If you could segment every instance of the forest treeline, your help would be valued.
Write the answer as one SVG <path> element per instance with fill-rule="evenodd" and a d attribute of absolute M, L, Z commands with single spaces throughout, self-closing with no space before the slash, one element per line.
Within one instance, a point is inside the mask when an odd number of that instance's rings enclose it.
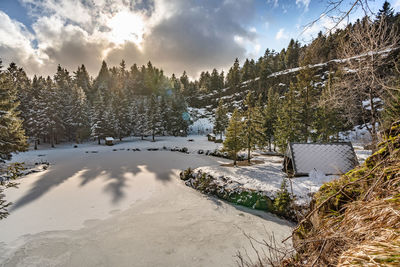
<path fill-rule="evenodd" d="M 227 77 L 237 77 L 237 80 L 227 79 L 227 88 L 220 95 L 225 102 L 226 110 L 230 109 L 233 114 L 227 136 L 234 140 L 233 151 L 238 151 L 244 148 L 250 149 L 267 145 L 271 149 L 272 143 L 282 151 L 286 150 L 287 142 L 318 142 L 341 141 L 340 133 L 352 129 L 360 124 L 368 130 L 372 138 L 372 150 L 377 146 L 379 126 L 383 124 L 387 126 L 400 118 L 400 95 L 399 40 L 400 13 L 395 14 L 389 3 L 385 2 L 377 14 L 372 18 L 367 16 L 327 36 L 320 33 L 312 43 L 306 46 L 300 46 L 297 41 L 291 40 L 287 49 L 278 53 L 268 50 L 256 63 L 248 59 L 240 69 L 237 59 L 229 71 Z M 220 102 L 214 115 L 217 120 L 214 129 L 218 132 L 223 132 L 228 124 L 221 123 Z M 235 107 L 234 103 L 238 94 L 240 99 Z M 218 95 L 209 90 L 208 96 Z M 251 138 L 245 137 L 252 131 Z M 246 97 L 249 91 L 253 94 Z M 282 72 L 286 68 L 293 68 Z M 208 98 L 203 98 L 208 103 Z M 242 129 L 237 125 L 242 124 Z M 248 109 L 253 110 L 249 114 Z"/>
<path fill-rule="evenodd" d="M 127 67 L 123 60 L 119 66 L 109 67 L 103 61 L 98 74 L 95 78 L 90 77 L 83 64 L 71 73 L 60 65 L 53 77 L 28 77 L 22 67 L 12 63 L 6 68 L 0 68 L 1 118 L 1 159 L 8 159 L 11 152 L 26 149 L 26 135 L 35 147 L 42 141 L 53 145 L 65 141 L 80 142 L 91 138 L 99 141 L 107 136 L 121 139 L 127 136 L 164 135 L 187 135 L 191 119 L 187 109 L 189 105 L 195 106 L 199 96 L 209 95 L 214 92 L 217 99 L 222 98 L 224 88 L 229 88 L 229 92 L 238 93 L 252 91 L 252 107 L 262 110 L 259 120 L 263 123 L 264 145 L 274 143 L 283 149 L 288 141 L 327 141 L 337 139 L 339 132 L 364 123 L 376 141 L 377 126 L 385 117 L 389 122 L 399 114 L 399 74 L 396 68 L 399 58 L 398 54 L 400 15 L 395 13 L 386 1 L 382 8 L 374 18 L 366 17 L 328 35 L 320 34 L 308 46 L 291 39 L 287 48 L 279 52 L 267 49 L 264 55 L 257 60 L 247 59 L 241 67 L 237 58 L 226 75 L 216 69 L 211 72 L 202 72 L 198 80 L 190 80 L 185 71 L 180 77 L 168 77 L 150 62 L 146 65 Z M 355 58 L 341 62 L 340 67 L 321 73 L 311 65 L 338 58 Z M 277 74 L 271 83 L 271 75 L 279 71 L 300 67 L 289 80 L 279 80 L 283 77 Z M 227 124 L 222 123 L 214 130 L 220 133 L 225 131 Z M 239 110 L 242 115 L 249 108 L 242 104 Z"/>

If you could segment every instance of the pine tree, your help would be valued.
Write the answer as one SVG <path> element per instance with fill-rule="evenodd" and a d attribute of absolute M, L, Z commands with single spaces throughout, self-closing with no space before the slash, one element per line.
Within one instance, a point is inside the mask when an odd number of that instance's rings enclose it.
<path fill-rule="evenodd" d="M 211 92 L 215 91 L 219 92 L 222 88 L 220 80 L 220 75 L 217 70 L 217 69 L 214 68 L 211 74 L 210 80 L 209 83 L 209 91 L 211 91 Z"/>
<path fill-rule="evenodd" d="M 170 131 L 170 126 L 171 106 L 170 102 L 166 96 L 162 96 L 160 102 L 161 121 L 161 130 L 163 137 L 165 134 L 165 133 Z"/>
<path fill-rule="evenodd" d="M 218 105 L 218 106 L 215 112 L 215 116 L 214 131 L 218 134 L 220 134 L 220 138 L 222 141 L 222 135 L 228 125 L 229 121 L 228 115 L 227 114 L 227 110 L 224 106 L 223 100 L 221 98 L 218 104 Z"/>
<path fill-rule="evenodd" d="M 91 85 L 91 81 L 88 73 L 86 69 L 85 65 L 82 64 L 77 70 L 74 74 L 74 79 L 75 83 L 78 87 L 82 88 L 84 92 L 87 99 L 88 99 L 89 103 L 93 104 L 93 99 L 94 101 L 95 94 Z"/>
<path fill-rule="evenodd" d="M 46 80 L 46 85 L 45 90 L 42 90 L 41 94 L 39 99 L 44 102 L 45 109 L 44 110 L 44 119 L 45 117 L 44 127 L 46 128 L 45 132 L 46 132 L 50 141 L 51 147 L 54 147 L 57 140 L 57 135 L 61 135 L 61 133 L 64 130 L 62 121 L 60 117 L 59 112 L 60 104 L 59 93 L 56 86 L 53 82 L 49 76 Z"/>
<path fill-rule="evenodd" d="M 31 94 L 30 92 L 31 100 L 29 104 L 28 114 L 26 124 L 28 130 L 28 135 L 34 139 L 34 148 L 36 151 L 37 146 L 40 142 L 40 137 L 46 133 L 46 109 L 45 111 L 46 106 L 45 102 L 46 100 L 45 89 L 45 82 L 43 78 L 34 76 L 32 83 Z"/>
<path fill-rule="evenodd" d="M 27 147 L 26 138 L 22 125 L 22 121 L 19 117 L 17 94 L 16 86 L 13 81 L 12 76 L 8 73 L 2 71 L 1 60 L 0 61 L 0 130 L 0 160 L 2 161 L 11 159 L 11 153 L 21 151 L 25 151 Z"/>
<path fill-rule="evenodd" d="M 172 101 L 171 106 L 171 114 L 170 118 L 171 124 L 170 123 L 171 134 L 175 136 L 186 136 L 188 131 L 188 128 L 191 123 L 191 119 L 189 114 L 187 111 L 187 107 L 186 102 L 183 96 L 178 94 L 179 95 L 175 95 Z"/>
<path fill-rule="evenodd" d="M 115 117 L 115 129 L 116 137 L 117 137 L 121 140 L 129 134 L 129 111 L 128 100 L 124 93 L 122 89 L 117 89 L 114 93 L 112 99 L 112 109 L 114 113 Z"/>
<path fill-rule="evenodd" d="M 274 133 L 277 121 L 277 114 L 280 101 L 279 98 L 279 94 L 273 90 L 273 88 L 268 89 L 267 103 L 263 111 L 264 119 L 264 123 L 263 121 L 265 139 L 267 142 L 269 151 L 273 150 L 272 149 L 272 142 L 275 138 L 274 137 Z"/>
<path fill-rule="evenodd" d="M 228 152 L 233 158 L 235 167 L 237 164 L 237 153 L 242 149 L 245 147 L 245 143 L 243 139 L 243 130 L 244 132 L 242 118 L 238 110 L 236 109 L 235 109 L 230 119 L 226 134 L 226 138 L 223 143 L 223 150 Z"/>
<path fill-rule="evenodd" d="M 147 111 L 147 115 L 148 127 L 147 127 L 152 136 L 152 140 L 154 143 L 155 139 L 155 135 L 161 132 L 161 125 L 162 127 L 161 120 L 161 113 L 158 98 L 156 95 L 152 94 L 149 99 L 149 107 Z"/>
<path fill-rule="evenodd" d="M 291 83 L 288 91 L 285 95 L 279 106 L 277 116 L 277 120 L 276 127 L 274 132 L 274 136 L 276 140 L 276 143 L 281 152 L 285 152 L 288 142 L 293 142 L 300 141 L 300 127 L 302 123 L 297 119 L 296 108 L 297 104 L 295 92 L 295 84 Z"/>
<path fill-rule="evenodd" d="M 240 81 L 241 83 L 240 70 L 239 61 L 237 57 L 232 67 L 230 69 L 227 75 L 227 83 L 230 88 L 235 92 L 238 92 L 240 89 Z"/>
<path fill-rule="evenodd" d="M 242 132 L 244 141 L 246 145 L 247 153 L 247 159 L 250 164 L 251 150 L 255 149 L 256 145 L 259 145 L 264 142 L 264 135 L 263 122 L 261 112 L 259 105 L 257 105 L 251 92 L 249 92 L 246 97 L 243 103 L 245 108 L 244 114 L 243 115 L 243 119 L 244 131 Z"/>
<path fill-rule="evenodd" d="M 340 115 L 340 111 L 330 102 L 333 98 L 332 79 L 331 71 L 329 74 L 328 80 L 325 84 L 325 86 L 322 91 L 315 114 L 313 122 L 313 128 L 315 129 L 315 133 L 312 137 L 313 141 L 317 141 L 328 142 L 336 136 L 336 141 L 338 141 L 338 133 L 344 128 L 343 125 L 345 125 Z"/>
<path fill-rule="evenodd" d="M 104 107 L 105 103 L 104 103 L 102 94 L 98 93 L 96 98 L 95 99 L 93 107 L 91 113 L 91 135 L 93 138 L 97 138 L 99 144 L 104 137 L 106 137 L 106 128 L 107 130 L 106 122 L 105 109 Z"/>
<path fill-rule="evenodd" d="M 297 100 L 298 106 L 296 106 L 296 116 L 298 116 L 297 120 L 301 121 L 300 130 L 301 131 L 300 140 L 304 142 L 308 142 L 311 136 L 312 126 L 315 119 L 318 102 L 318 97 L 321 92 L 320 86 L 318 86 L 319 82 L 319 78 L 316 77 L 314 70 L 309 67 L 310 58 L 308 53 L 302 63 L 303 68 L 298 72 L 300 73 L 296 76 L 297 82 L 296 81 Z"/>
<path fill-rule="evenodd" d="M 134 135 L 137 125 L 138 112 L 138 108 L 136 102 L 137 101 L 133 101 L 129 104 L 128 109 L 128 123 L 129 135 Z"/>
<path fill-rule="evenodd" d="M 299 57 L 300 45 L 298 41 L 293 41 L 295 40 L 291 39 L 286 52 L 285 57 L 285 64 L 287 68 L 293 68 L 298 67 L 299 63 Z"/>
<path fill-rule="evenodd" d="M 73 103 L 71 111 L 71 125 L 73 126 L 75 138 L 76 143 L 80 143 L 83 138 L 86 137 L 89 131 L 89 122 L 88 113 L 89 107 L 86 96 L 84 90 L 80 87 L 74 85 L 72 92 L 73 93 L 72 97 Z"/>
<path fill-rule="evenodd" d="M 137 119 L 136 127 L 136 131 L 139 136 L 141 136 L 142 141 L 144 139 L 144 135 L 146 135 L 147 131 L 148 122 L 147 121 L 147 103 L 146 98 L 142 97 L 141 99 L 138 99 Z"/>
<path fill-rule="evenodd" d="M 189 95 L 189 79 L 186 73 L 186 71 L 184 71 L 182 75 L 179 80 L 180 80 L 181 86 L 180 92 L 184 95 L 187 96 Z"/>

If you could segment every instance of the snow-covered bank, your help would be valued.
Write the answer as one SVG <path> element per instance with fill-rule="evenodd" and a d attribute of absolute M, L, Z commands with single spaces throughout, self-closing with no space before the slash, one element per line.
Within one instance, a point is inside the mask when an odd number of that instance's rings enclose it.
<path fill-rule="evenodd" d="M 214 166 L 200 167 L 194 170 L 196 171 L 200 170 L 215 177 L 215 183 L 226 188 L 239 187 L 262 192 L 271 199 L 275 198 L 277 192 L 280 190 L 283 179 L 288 179 L 288 190 L 295 195 L 297 204 L 305 204 L 309 202 L 310 198 L 310 193 L 316 192 L 322 184 L 335 178 L 334 176 L 316 175 L 312 175 L 305 177 L 298 177 L 289 179 L 286 174 L 282 171 L 283 161 L 282 157 L 272 156 L 259 156 L 252 159 L 255 160 L 262 161 L 262 163 L 249 166 L 237 167 Z"/>
<path fill-rule="evenodd" d="M 16 189 L 12 188 L 6 191 L 7 199 L 13 202 L 9 218 L 0 221 L 0 266 L 7 266 L 167 266 L 234 266 L 234 255 L 238 249 L 245 249 L 251 252 L 250 245 L 244 237 L 242 230 L 261 240 L 266 234 L 265 229 L 273 233 L 278 240 L 285 238 L 291 231 L 291 224 L 270 214 L 236 207 L 187 189 L 177 176 L 178 171 L 186 167 L 215 166 L 228 162 L 226 160 L 197 154 L 198 149 L 213 149 L 219 145 L 206 141 L 205 137 L 190 137 L 184 138 L 167 137 L 155 143 L 136 139 L 122 142 L 112 147 L 83 144 L 74 149 L 70 144 L 54 149 L 49 148 L 18 154 L 13 161 L 43 158 L 50 162 L 49 169 L 39 173 L 31 174 L 20 180 L 20 188 Z M 165 151 L 149 151 L 145 149 L 165 146 L 188 147 L 190 154 Z M 136 147 L 142 151 L 132 151 Z"/>
<path fill-rule="evenodd" d="M 308 176 L 290 178 L 282 171 L 283 165 L 283 157 L 267 155 L 257 155 L 252 159 L 261 163 L 248 166 L 237 167 L 223 166 L 212 166 L 200 167 L 194 170 L 195 172 L 200 170 L 204 173 L 207 173 L 215 178 L 215 183 L 226 188 L 238 187 L 246 189 L 254 190 L 263 192 L 268 197 L 273 199 L 278 191 L 280 190 L 283 179 L 287 179 L 288 183 L 288 190 L 296 196 L 296 203 L 301 205 L 309 203 L 311 194 L 316 192 L 323 184 L 332 180 L 338 177 L 333 175 L 326 175 L 317 172 L 312 173 Z M 355 150 L 360 162 L 362 162 L 370 155 L 370 151 L 359 148 Z"/>

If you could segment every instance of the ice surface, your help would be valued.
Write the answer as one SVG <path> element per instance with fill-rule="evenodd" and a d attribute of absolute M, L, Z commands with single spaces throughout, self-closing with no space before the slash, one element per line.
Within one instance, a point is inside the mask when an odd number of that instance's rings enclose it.
<path fill-rule="evenodd" d="M 291 225 L 287 222 L 265 212 L 252 211 L 209 198 L 186 186 L 177 176 L 179 170 L 189 167 L 218 166 L 227 160 L 196 154 L 197 149 L 212 149 L 219 145 L 206 141 L 206 136 L 198 137 L 191 136 L 185 138 L 164 137 L 157 142 L 139 141 L 137 138 L 119 143 L 112 147 L 84 144 L 75 149 L 70 145 L 64 145 L 55 149 L 48 148 L 22 153 L 14 157 L 14 161 L 45 159 L 51 163 L 50 168 L 46 171 L 29 175 L 20 180 L 20 189 L 11 188 L 6 191 L 7 199 L 14 201 L 9 218 L 0 221 L 0 266 L 235 266 L 234 257 L 237 250 L 244 249 L 251 252 L 250 243 L 244 238 L 243 231 L 258 239 L 265 238 L 266 234 L 273 231 L 278 241 L 290 235 Z M 148 151 L 144 148 L 165 146 L 189 147 L 190 154 L 166 151 Z M 140 148 L 142 151 L 132 151 L 131 148 Z M 187 141 L 190 137 L 194 142 Z"/>

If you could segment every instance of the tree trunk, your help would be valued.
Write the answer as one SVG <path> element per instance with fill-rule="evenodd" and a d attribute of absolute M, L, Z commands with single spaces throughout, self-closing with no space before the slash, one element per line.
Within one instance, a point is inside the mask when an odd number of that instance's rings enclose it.
<path fill-rule="evenodd" d="M 35 139 L 34 146 L 34 150 L 37 150 L 37 139 Z"/>
<path fill-rule="evenodd" d="M 55 147 L 54 142 L 54 134 L 52 130 L 51 133 L 51 147 L 54 148 Z"/>
<path fill-rule="evenodd" d="M 102 144 L 101 143 L 100 140 L 100 136 L 98 136 L 98 145 Z"/>
<path fill-rule="evenodd" d="M 369 97 L 371 109 L 371 128 L 372 146 L 372 151 L 373 153 L 376 151 L 377 139 L 376 120 L 376 113 L 375 106 L 373 100 L 373 94 L 371 88 L 369 91 Z"/>
<path fill-rule="evenodd" d="M 237 164 L 237 151 L 234 151 L 234 161 L 233 165 L 236 166 Z"/>

